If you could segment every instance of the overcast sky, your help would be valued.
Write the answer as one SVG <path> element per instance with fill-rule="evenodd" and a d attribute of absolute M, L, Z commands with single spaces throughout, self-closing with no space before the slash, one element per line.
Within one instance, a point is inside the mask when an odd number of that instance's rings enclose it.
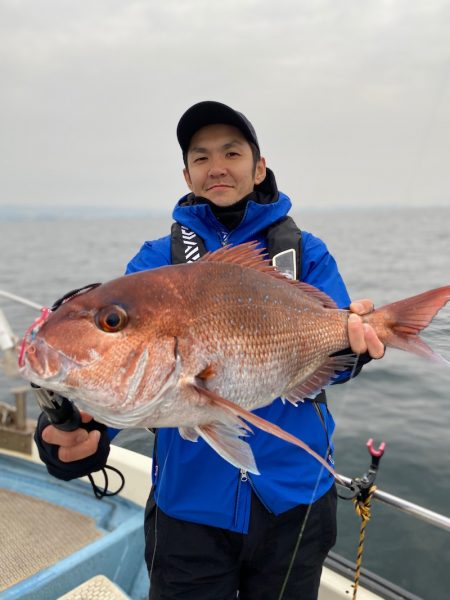
<path fill-rule="evenodd" d="M 298 207 L 401 205 L 450 205 L 450 1 L 435 0 L 0 0 L 0 206 L 23 205 L 64 207 L 90 205 L 169 211 L 185 190 L 181 158 L 175 135 L 177 120 L 189 105 L 204 99 L 220 100 L 244 112 L 255 126 L 268 165 L 275 171 L 280 189 L 289 194 Z"/>

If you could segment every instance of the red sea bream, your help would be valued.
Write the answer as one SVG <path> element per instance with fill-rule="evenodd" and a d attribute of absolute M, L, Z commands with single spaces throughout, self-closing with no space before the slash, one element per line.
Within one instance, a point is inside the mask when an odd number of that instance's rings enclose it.
<path fill-rule="evenodd" d="M 69 397 L 103 423 L 115 427 L 178 427 L 181 437 L 194 441 L 200 436 L 227 460 L 238 467 L 257 472 L 250 446 L 242 438 L 249 430 L 249 422 L 303 447 L 329 468 L 328 464 L 300 441 L 248 411 L 270 404 L 278 397 L 293 403 L 314 397 L 339 371 L 351 367 L 355 356 L 331 356 L 348 347 L 347 327 L 348 311 L 337 309 L 333 301 L 323 293 L 307 284 L 290 281 L 270 266 L 253 243 L 222 249 L 194 263 L 159 268 L 122 277 L 69 297 L 24 339 L 23 375 L 32 382 Z M 385 344 L 444 362 L 417 335 L 450 299 L 450 285 L 381 308 L 364 317 Z"/>

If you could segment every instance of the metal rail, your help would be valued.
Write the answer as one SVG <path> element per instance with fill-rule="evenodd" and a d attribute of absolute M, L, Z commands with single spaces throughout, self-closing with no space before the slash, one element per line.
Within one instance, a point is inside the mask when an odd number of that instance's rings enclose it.
<path fill-rule="evenodd" d="M 373 497 L 381 502 L 398 509 L 403 512 L 426 522 L 446 531 L 450 533 L 450 518 L 425 508 L 419 505 L 410 502 L 401 498 L 377 489 L 375 492 Z M 341 479 L 347 484 L 351 484 L 351 479 L 340 475 Z"/>

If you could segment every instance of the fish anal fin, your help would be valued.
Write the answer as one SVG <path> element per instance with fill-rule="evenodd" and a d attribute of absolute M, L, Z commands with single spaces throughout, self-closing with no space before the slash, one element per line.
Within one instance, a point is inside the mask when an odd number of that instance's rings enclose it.
<path fill-rule="evenodd" d="M 182 438 L 189 441 L 193 442 L 197 442 L 198 440 L 199 435 L 195 428 L 193 427 L 179 427 L 179 433 Z"/>
<path fill-rule="evenodd" d="M 236 467 L 257 475 L 259 474 L 252 451 L 248 443 L 239 437 L 246 434 L 247 426 L 244 428 L 235 423 L 211 422 L 213 423 L 197 426 L 195 429 L 200 436 L 223 458 Z"/>
<path fill-rule="evenodd" d="M 356 360 L 356 356 L 352 354 L 331 357 L 310 376 L 308 378 L 292 388 L 284 392 L 283 397 L 288 401 L 295 405 L 306 398 L 313 399 L 320 393 L 323 388 L 330 384 L 338 372 L 345 370 L 354 366 Z"/>
<path fill-rule="evenodd" d="M 236 416 L 247 421 L 260 429 L 277 437 L 293 444 L 301 448 L 312 456 L 338 480 L 340 480 L 339 477 L 326 460 L 311 448 L 304 442 L 291 434 L 285 431 L 278 426 L 252 413 L 232 402 L 223 398 L 211 390 L 205 389 L 197 388 L 198 392 L 208 396 L 212 404 L 223 409 Z M 206 441 L 212 445 L 210 441 L 205 438 Z"/>
<path fill-rule="evenodd" d="M 265 257 L 267 254 L 265 249 L 261 248 L 258 241 L 252 241 L 236 246 L 227 245 L 214 252 L 210 252 L 204 255 L 198 262 L 215 262 L 232 264 L 236 264 L 242 267 L 249 268 L 262 272 L 279 280 L 283 280 L 287 284 L 295 286 L 304 293 L 321 304 L 323 307 L 336 309 L 337 305 L 329 296 L 320 290 L 308 284 L 287 278 L 284 274 L 278 271 L 275 267 L 271 266 L 270 261 Z"/>

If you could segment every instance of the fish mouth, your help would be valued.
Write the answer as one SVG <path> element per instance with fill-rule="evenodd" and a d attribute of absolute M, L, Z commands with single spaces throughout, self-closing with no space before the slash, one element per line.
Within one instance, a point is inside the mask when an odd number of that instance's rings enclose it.
<path fill-rule="evenodd" d="M 26 341 L 22 365 L 19 370 L 20 374 L 25 378 L 38 385 L 53 383 L 61 383 L 70 371 L 88 366 L 97 360 L 94 356 L 91 361 L 83 362 L 77 361 L 60 351 L 55 349 L 42 339 L 37 338 L 31 341 Z"/>
<path fill-rule="evenodd" d="M 91 381 L 85 384 L 78 380 L 77 372 L 95 363 L 99 356 L 92 350 L 89 361 L 77 361 L 69 357 L 59 350 L 55 349 L 42 339 L 37 338 L 32 341 L 27 340 L 21 374 L 35 384 L 66 396 L 75 401 L 78 407 L 92 415 L 98 421 L 110 427 L 118 428 L 158 426 L 161 411 L 165 413 L 167 409 L 164 405 L 176 386 L 181 369 L 181 361 L 179 355 L 161 379 L 157 388 L 151 391 L 146 389 L 145 380 L 146 368 L 151 358 L 150 354 L 146 348 L 139 357 L 133 370 L 128 374 L 126 387 L 123 379 L 111 380 L 109 388 L 105 389 L 101 382 Z M 144 401 L 140 400 L 140 394 L 144 394 Z"/>

